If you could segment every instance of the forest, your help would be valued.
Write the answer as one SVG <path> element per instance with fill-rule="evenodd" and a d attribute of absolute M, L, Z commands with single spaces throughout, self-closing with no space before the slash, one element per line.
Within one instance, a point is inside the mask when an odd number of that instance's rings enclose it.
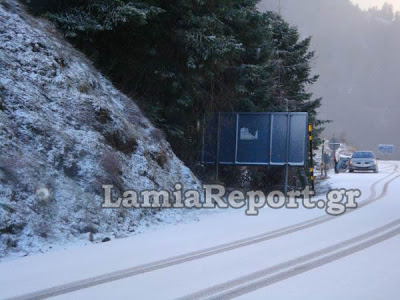
<path fill-rule="evenodd" d="M 207 178 L 208 171 L 199 165 L 201 146 L 202 124 L 204 116 L 217 112 L 279 112 L 288 110 L 292 112 L 308 112 L 310 121 L 316 129 L 314 133 L 317 142 L 324 123 L 316 114 L 321 104 L 321 98 L 314 97 L 309 88 L 318 80 L 318 75 L 313 72 L 312 65 L 315 60 L 315 52 L 310 49 L 311 37 L 301 38 L 297 29 L 285 21 L 279 14 L 270 11 L 260 12 L 258 8 L 259 0 L 175 0 L 171 1 L 151 0 L 108 0 L 82 1 L 78 0 L 60 1 L 33 0 L 28 4 L 31 11 L 52 21 L 72 43 L 92 60 L 95 66 L 121 90 L 132 98 L 156 126 L 161 129 L 177 155 L 201 178 Z M 280 180 L 275 170 L 251 170 L 250 179 L 255 185 L 260 181 L 265 185 L 266 179 Z M 232 170 L 225 172 L 221 177 L 235 184 L 240 184 L 241 172 Z"/>

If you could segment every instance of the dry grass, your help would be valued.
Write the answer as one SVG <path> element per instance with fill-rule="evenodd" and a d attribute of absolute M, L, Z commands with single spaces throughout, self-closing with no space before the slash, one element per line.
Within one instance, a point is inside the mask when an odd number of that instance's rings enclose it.
<path fill-rule="evenodd" d="M 104 137 L 106 141 L 106 143 L 112 147 L 113 148 L 127 155 L 134 153 L 136 150 L 138 145 L 137 140 L 133 137 L 128 137 L 125 133 L 120 130 L 116 131 L 108 131 L 104 133 Z"/>

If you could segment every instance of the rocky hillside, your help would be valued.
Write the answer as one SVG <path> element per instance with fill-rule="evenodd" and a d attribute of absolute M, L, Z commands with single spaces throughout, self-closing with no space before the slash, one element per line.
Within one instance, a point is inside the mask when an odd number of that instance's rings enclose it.
<path fill-rule="evenodd" d="M 199 187 L 199 182 L 174 154 L 160 131 L 153 127 L 132 100 L 114 88 L 110 82 L 99 73 L 81 53 L 72 48 L 46 20 L 32 18 L 16 1 L 0 1 L 0 235 L 0 259 L 13 253 L 24 255 L 82 239 L 98 242 L 106 238 L 122 237 L 137 231 L 140 226 L 163 222 L 166 214 L 182 214 L 186 212 L 101 209 L 102 195 L 101 184 L 112 184 L 120 189 L 126 188 L 139 190 L 154 188 L 172 189 L 175 182 L 182 182 L 186 188 Z"/>

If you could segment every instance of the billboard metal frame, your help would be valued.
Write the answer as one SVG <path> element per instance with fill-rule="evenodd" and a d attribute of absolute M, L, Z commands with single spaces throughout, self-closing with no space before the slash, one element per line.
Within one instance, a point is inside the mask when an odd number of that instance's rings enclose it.
<path fill-rule="evenodd" d="M 256 166 L 295 166 L 302 167 L 306 165 L 307 161 L 307 151 L 306 151 L 308 135 L 308 113 L 302 112 L 253 112 L 248 112 L 244 113 L 240 112 L 227 113 L 217 113 L 217 137 L 215 161 L 205 161 L 205 144 L 206 126 L 203 127 L 203 140 L 201 162 L 206 165 L 218 164 L 221 165 Z M 250 162 L 238 161 L 239 126 L 240 116 L 243 115 L 252 115 L 259 116 L 266 115 L 270 116 L 270 144 L 269 162 L 265 163 L 259 162 Z M 235 158 L 235 162 L 223 162 L 219 161 L 221 131 L 220 133 L 220 115 L 236 115 Z M 306 116 L 306 119 L 304 131 L 305 132 L 303 141 L 304 153 L 303 162 L 289 162 L 290 142 L 290 132 L 291 116 L 300 115 Z M 273 162 L 272 155 L 273 132 L 274 116 L 276 115 L 281 115 L 288 116 L 287 120 L 286 141 L 286 162 Z"/>

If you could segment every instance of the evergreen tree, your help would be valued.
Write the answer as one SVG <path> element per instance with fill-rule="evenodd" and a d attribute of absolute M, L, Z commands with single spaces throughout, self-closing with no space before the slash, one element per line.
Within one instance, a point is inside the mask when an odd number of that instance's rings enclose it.
<path fill-rule="evenodd" d="M 318 76 L 311 76 L 311 64 L 315 54 L 309 51 L 310 39 L 300 40 L 297 29 L 290 26 L 274 12 L 262 13 L 257 10 L 257 0 L 202 0 L 198 1 L 180 0 L 99 0 L 89 1 L 69 0 L 49 7 L 46 14 L 76 46 L 83 50 L 114 83 L 126 93 L 133 96 L 146 113 L 164 132 L 178 156 L 192 167 L 197 165 L 201 147 L 201 131 L 198 126 L 204 114 L 220 111 L 305 111 L 309 112 L 311 121 L 317 126 L 323 123 L 316 118 L 321 99 L 313 99 L 307 88 L 317 80 Z M 36 0 L 42 5 L 32 2 L 32 8 L 43 12 L 43 1 Z"/>

